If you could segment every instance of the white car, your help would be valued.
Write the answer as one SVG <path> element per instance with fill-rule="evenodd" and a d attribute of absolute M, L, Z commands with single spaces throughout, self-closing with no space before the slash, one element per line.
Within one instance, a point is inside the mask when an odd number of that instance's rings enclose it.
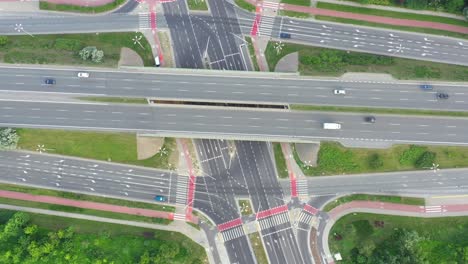
<path fill-rule="evenodd" d="M 85 72 L 79 72 L 78 75 L 78 77 L 83 78 L 88 78 L 89 77 L 89 73 Z"/>
<path fill-rule="evenodd" d="M 335 95 L 345 95 L 346 93 L 347 92 L 343 89 L 335 89 L 334 92 Z"/>

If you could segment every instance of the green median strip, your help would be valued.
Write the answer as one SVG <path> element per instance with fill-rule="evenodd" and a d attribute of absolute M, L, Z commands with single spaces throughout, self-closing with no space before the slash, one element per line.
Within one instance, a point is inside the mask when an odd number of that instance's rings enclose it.
<path fill-rule="evenodd" d="M 268 263 L 268 259 L 266 254 L 263 245 L 260 235 L 258 232 L 255 232 L 248 235 L 251 243 L 252 249 L 253 247 L 253 252 L 257 261 L 257 263 L 262 264 L 266 264 Z"/>
<path fill-rule="evenodd" d="M 98 102 L 117 103 L 136 104 L 148 104 L 148 101 L 144 98 L 135 98 L 117 97 L 77 97 L 77 99 L 87 101 Z"/>
<path fill-rule="evenodd" d="M 250 56 L 255 71 L 260 71 L 260 70 L 256 56 L 254 48 L 251 37 L 245 37 L 245 39 L 247 43 Z"/>
<path fill-rule="evenodd" d="M 208 10 L 208 6 L 207 5 L 206 0 L 188 0 L 187 3 L 190 11 L 191 10 L 200 11 L 204 11 Z"/>
<path fill-rule="evenodd" d="M 416 32 L 429 34 L 446 36 L 453 37 L 457 38 L 468 39 L 468 35 L 466 34 L 454 32 L 435 29 L 430 28 L 410 27 L 406 26 L 388 25 L 390 24 L 377 23 L 365 21 L 350 19 L 338 17 L 334 17 L 317 15 L 314 19 L 320 20 L 341 23 L 359 25 L 373 27 L 385 28 L 397 30 Z"/>
<path fill-rule="evenodd" d="M 283 3 L 287 4 L 303 6 L 310 7 L 311 3 L 311 0 L 281 0 L 281 3 Z"/>
<path fill-rule="evenodd" d="M 175 207 L 152 203 L 148 203 L 112 198 L 97 196 L 68 192 L 46 189 L 37 188 L 24 186 L 20 185 L 8 184 L 0 183 L 0 190 L 12 191 L 26 193 L 36 195 L 40 195 L 57 197 L 75 200 L 102 203 L 114 205 L 154 210 L 170 212 L 175 212 Z"/>
<path fill-rule="evenodd" d="M 288 171 L 286 161 L 282 151 L 281 144 L 279 143 L 273 143 L 273 147 L 275 160 L 277 172 L 279 177 L 282 178 L 287 178 L 288 176 Z"/>
<path fill-rule="evenodd" d="M 235 0 L 236 5 L 243 9 L 244 9 L 250 12 L 254 12 L 256 9 L 256 7 L 248 2 L 244 0 Z"/>
<path fill-rule="evenodd" d="M 392 196 L 378 195 L 356 194 L 341 197 L 325 205 L 324 211 L 328 212 L 337 207 L 343 204 L 353 201 L 376 201 L 381 202 L 392 203 L 412 205 L 424 206 L 425 202 L 424 198 L 408 197 Z"/>
<path fill-rule="evenodd" d="M 468 27 L 468 22 L 463 20 L 446 17 L 420 14 L 404 12 L 389 11 L 385 10 L 368 8 L 336 4 L 324 2 L 317 2 L 317 8 L 326 9 L 345 12 L 355 13 L 369 15 L 402 19 L 415 20 L 433 22 L 455 25 L 460 26 Z"/>
<path fill-rule="evenodd" d="M 40 1 L 39 4 L 39 8 L 42 10 L 61 11 L 65 11 L 83 13 L 100 13 L 108 11 L 115 9 L 119 6 L 125 2 L 125 0 L 115 0 L 112 2 L 104 5 L 91 7 L 89 6 L 81 6 L 73 5 L 59 4 L 49 3 L 44 1 Z"/>
<path fill-rule="evenodd" d="M 460 111 L 449 111 L 429 110 L 409 109 L 387 108 L 378 108 L 358 107 L 336 106 L 329 106 L 309 105 L 297 104 L 293 104 L 289 106 L 291 110 L 305 111 L 316 111 L 339 112 L 361 113 L 372 114 L 384 114 L 407 115 L 437 116 L 463 117 L 468 117 L 468 112 Z"/>
<path fill-rule="evenodd" d="M 300 12 L 285 10 L 280 10 L 278 14 L 281 16 L 286 16 L 300 18 L 309 18 L 311 15 L 308 13 Z"/>

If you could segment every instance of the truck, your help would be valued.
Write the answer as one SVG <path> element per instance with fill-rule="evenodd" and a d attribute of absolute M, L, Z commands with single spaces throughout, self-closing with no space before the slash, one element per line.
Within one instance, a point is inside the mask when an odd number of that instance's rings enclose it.
<path fill-rule="evenodd" d="M 341 129 L 341 124 L 337 123 L 323 123 L 323 129 L 331 129 L 336 130 Z"/>

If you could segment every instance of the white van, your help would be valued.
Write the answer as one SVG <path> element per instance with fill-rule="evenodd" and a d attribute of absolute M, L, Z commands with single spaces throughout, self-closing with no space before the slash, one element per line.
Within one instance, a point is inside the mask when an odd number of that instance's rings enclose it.
<path fill-rule="evenodd" d="M 341 124 L 337 123 L 324 123 L 323 125 L 323 129 L 331 129 L 336 130 L 341 129 Z"/>
<path fill-rule="evenodd" d="M 155 56 L 157 57 L 154 57 L 155 62 L 155 66 L 158 67 L 160 67 L 160 63 L 159 56 Z"/>

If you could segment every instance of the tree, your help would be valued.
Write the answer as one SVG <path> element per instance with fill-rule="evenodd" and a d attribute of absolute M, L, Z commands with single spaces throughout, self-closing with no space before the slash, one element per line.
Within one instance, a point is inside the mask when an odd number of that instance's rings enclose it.
<path fill-rule="evenodd" d="M 4 150 L 15 149 L 19 140 L 19 136 L 17 135 L 16 130 L 9 128 L 0 128 L 0 150 Z"/>
<path fill-rule="evenodd" d="M 428 168 L 432 167 L 432 166 L 435 161 L 436 154 L 433 152 L 426 151 L 416 160 L 415 165 L 418 168 Z"/>
<path fill-rule="evenodd" d="M 463 14 L 468 21 L 468 6 L 466 6 L 463 10 Z"/>
<path fill-rule="evenodd" d="M 88 60 L 92 56 L 92 52 L 95 50 L 97 50 L 97 48 L 92 46 L 88 46 L 84 48 L 79 52 L 79 56 L 84 60 Z"/>
<path fill-rule="evenodd" d="M 8 37 L 6 36 L 0 36 L 0 46 L 5 46 L 8 42 Z"/>
<path fill-rule="evenodd" d="M 448 12 L 455 13 L 457 13 L 461 11 L 464 5 L 464 0 L 448 0 L 447 2 L 446 0 L 445 8 Z"/>
<path fill-rule="evenodd" d="M 101 50 L 96 50 L 98 49 L 94 50 L 93 49 L 92 56 L 92 61 L 96 63 L 100 63 L 102 60 L 104 56 L 104 52 Z"/>
<path fill-rule="evenodd" d="M 375 153 L 370 156 L 368 161 L 369 167 L 373 169 L 377 169 L 383 166 L 383 161 L 380 155 L 376 153 Z"/>

